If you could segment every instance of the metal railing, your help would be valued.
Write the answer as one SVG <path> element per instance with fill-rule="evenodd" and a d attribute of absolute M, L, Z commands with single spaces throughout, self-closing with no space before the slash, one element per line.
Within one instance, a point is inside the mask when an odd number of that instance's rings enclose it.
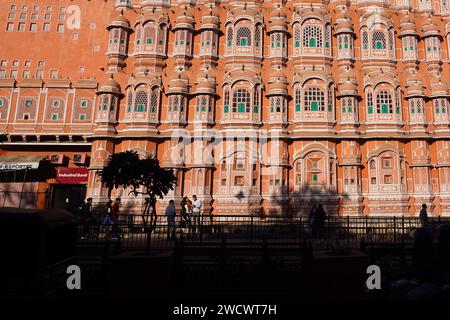
<path fill-rule="evenodd" d="M 158 214 L 155 226 L 150 230 L 149 224 L 144 223 L 143 216 L 133 215 L 119 215 L 115 223 L 105 220 L 106 214 L 95 214 L 92 219 L 80 223 L 79 232 L 80 244 L 110 240 L 119 241 L 122 248 L 141 249 L 149 245 L 153 248 L 173 248 L 175 240 L 182 238 L 186 246 L 190 244 L 201 247 L 218 246 L 224 241 L 229 245 L 261 246 L 264 241 L 272 246 L 286 247 L 298 245 L 306 240 L 319 240 L 324 243 L 327 248 L 347 247 L 356 248 L 360 247 L 362 240 L 366 243 L 412 243 L 414 231 L 421 226 L 420 219 L 413 217 L 363 217 L 335 216 L 329 217 L 322 228 L 317 228 L 311 225 L 308 218 L 303 217 L 240 215 L 205 215 L 186 221 L 177 215 L 175 225 L 170 226 L 166 216 Z M 438 226 L 445 223 L 450 224 L 450 217 L 430 217 L 427 228 L 435 235 Z"/>

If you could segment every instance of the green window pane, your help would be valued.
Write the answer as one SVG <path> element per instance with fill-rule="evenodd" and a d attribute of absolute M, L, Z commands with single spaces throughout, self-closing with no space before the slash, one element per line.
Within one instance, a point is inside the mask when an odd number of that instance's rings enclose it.
<path fill-rule="evenodd" d="M 328 106 L 328 112 L 332 112 L 332 106 L 330 103 Z"/>
<path fill-rule="evenodd" d="M 318 111 L 319 107 L 317 102 L 316 101 L 312 101 L 314 102 L 311 102 L 310 107 L 311 111 Z"/>
<path fill-rule="evenodd" d="M 258 106 L 254 106 L 253 113 L 258 113 Z"/>
<path fill-rule="evenodd" d="M 352 112 L 352 108 L 350 106 L 348 109 L 348 112 Z"/>
<path fill-rule="evenodd" d="M 224 112 L 227 113 L 229 112 L 229 107 L 227 106 L 224 107 Z"/>
<path fill-rule="evenodd" d="M 421 108 L 418 108 L 417 111 L 417 113 L 422 113 L 422 112 Z"/>
<path fill-rule="evenodd" d="M 137 111 L 140 112 L 144 112 L 144 106 L 142 105 L 138 105 L 137 107 Z"/>
<path fill-rule="evenodd" d="M 311 38 L 310 40 L 309 38 L 309 47 L 316 47 L 316 40 L 315 38 Z"/>
<path fill-rule="evenodd" d="M 272 105 L 271 110 L 271 112 L 274 112 L 274 109 Z"/>
<path fill-rule="evenodd" d="M 382 113 L 388 113 L 389 108 L 387 104 L 384 104 L 380 107 L 382 107 L 381 110 L 382 108 Z"/>
<path fill-rule="evenodd" d="M 436 112 L 438 115 L 439 111 L 439 108 L 436 108 L 435 110 L 435 114 Z"/>
<path fill-rule="evenodd" d="M 299 104 L 298 103 L 295 107 L 295 111 L 298 112 L 302 111 L 301 110 L 301 105 Z"/>
<path fill-rule="evenodd" d="M 318 181 L 318 176 L 319 175 L 315 174 L 313 176 L 313 181 L 316 182 Z"/>
<path fill-rule="evenodd" d="M 364 44 L 363 47 L 364 50 L 367 50 L 368 49 L 368 45 L 366 44 Z"/>
<path fill-rule="evenodd" d="M 247 39 L 245 38 L 241 38 L 240 41 L 240 45 L 243 46 L 247 46 Z"/>
<path fill-rule="evenodd" d="M 228 41 L 227 46 L 230 47 L 231 47 L 231 41 Z"/>
<path fill-rule="evenodd" d="M 368 107 L 368 112 L 369 114 L 373 114 L 373 107 L 369 106 L 371 107 Z"/>
<path fill-rule="evenodd" d="M 325 47 L 328 48 L 329 48 L 329 43 L 327 42 L 325 42 Z"/>
<path fill-rule="evenodd" d="M 346 112 L 346 108 L 344 107 L 342 107 L 342 112 L 345 113 Z"/>
<path fill-rule="evenodd" d="M 85 120 L 86 118 L 86 116 L 85 115 L 81 115 L 80 118 L 80 120 Z"/>
<path fill-rule="evenodd" d="M 383 46 L 381 41 L 378 41 L 376 44 L 376 49 L 383 49 Z"/>
<path fill-rule="evenodd" d="M 152 38 L 150 37 L 148 37 L 146 41 L 147 44 L 152 44 L 153 42 Z"/>
<path fill-rule="evenodd" d="M 346 42 L 344 45 L 345 49 L 348 49 L 348 44 Z"/>
<path fill-rule="evenodd" d="M 300 47 L 300 41 L 296 41 L 295 43 L 295 47 Z"/>
<path fill-rule="evenodd" d="M 442 108 L 442 112 L 440 113 L 446 113 L 446 109 L 444 108 Z"/>
<path fill-rule="evenodd" d="M 273 49 L 274 47 L 274 43 L 272 41 L 271 46 Z"/>
<path fill-rule="evenodd" d="M 245 112 L 245 103 L 239 103 L 238 106 L 238 112 Z"/>
<path fill-rule="evenodd" d="M 396 113 L 399 114 L 400 114 L 400 108 L 398 107 L 396 107 Z"/>
<path fill-rule="evenodd" d="M 277 47 L 279 48 L 281 46 L 280 42 L 277 42 Z"/>
<path fill-rule="evenodd" d="M 202 106 L 202 112 L 205 112 L 206 110 L 206 106 Z"/>
<path fill-rule="evenodd" d="M 104 105 L 103 108 L 103 110 L 107 110 L 108 109 L 107 105 Z"/>
<path fill-rule="evenodd" d="M 339 45 L 339 49 L 342 49 L 342 45 L 340 43 Z"/>
<path fill-rule="evenodd" d="M 414 114 L 415 113 L 415 109 L 413 107 L 411 110 L 411 114 Z"/>

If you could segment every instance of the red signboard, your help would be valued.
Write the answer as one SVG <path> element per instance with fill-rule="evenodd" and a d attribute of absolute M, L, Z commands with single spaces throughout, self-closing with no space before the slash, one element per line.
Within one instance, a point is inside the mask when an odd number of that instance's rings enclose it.
<path fill-rule="evenodd" d="M 57 174 L 57 175 L 56 179 L 57 183 L 66 184 L 86 184 L 88 181 L 88 172 L 89 172 L 87 168 L 60 168 Z"/>

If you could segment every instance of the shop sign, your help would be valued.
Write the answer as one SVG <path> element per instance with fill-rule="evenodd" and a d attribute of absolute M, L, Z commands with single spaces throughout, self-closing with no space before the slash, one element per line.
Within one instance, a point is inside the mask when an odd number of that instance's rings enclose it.
<path fill-rule="evenodd" d="M 86 168 L 60 168 L 57 174 L 56 181 L 57 183 L 66 184 L 86 184 L 88 181 L 88 174 L 89 170 Z"/>

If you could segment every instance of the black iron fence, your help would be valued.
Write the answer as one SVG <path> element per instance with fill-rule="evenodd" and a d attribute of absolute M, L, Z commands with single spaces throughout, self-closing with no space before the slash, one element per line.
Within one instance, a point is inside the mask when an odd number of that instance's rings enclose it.
<path fill-rule="evenodd" d="M 169 222 L 165 215 L 157 215 L 156 223 L 150 226 L 150 218 L 136 215 L 119 215 L 115 222 L 107 214 L 95 214 L 92 219 L 80 222 L 79 235 L 80 246 L 84 243 L 111 241 L 119 241 L 121 248 L 140 249 L 150 246 L 152 248 L 173 248 L 176 239 L 182 239 L 185 245 L 194 245 L 198 247 L 219 246 L 225 241 L 228 245 L 245 246 L 249 247 L 260 246 L 263 242 L 268 245 L 282 247 L 296 246 L 308 240 L 318 240 L 313 242 L 318 243 L 325 248 L 337 248 L 341 247 L 354 248 L 360 247 L 362 242 L 367 243 L 412 243 L 414 231 L 421 226 L 420 218 L 412 217 L 367 217 L 333 216 L 328 218 L 323 228 L 314 227 L 307 218 L 300 216 L 294 217 L 278 216 L 236 215 L 204 215 L 187 220 L 177 217 L 174 224 Z M 427 228 L 436 236 L 438 226 L 442 224 L 450 224 L 450 217 L 430 217 Z"/>

